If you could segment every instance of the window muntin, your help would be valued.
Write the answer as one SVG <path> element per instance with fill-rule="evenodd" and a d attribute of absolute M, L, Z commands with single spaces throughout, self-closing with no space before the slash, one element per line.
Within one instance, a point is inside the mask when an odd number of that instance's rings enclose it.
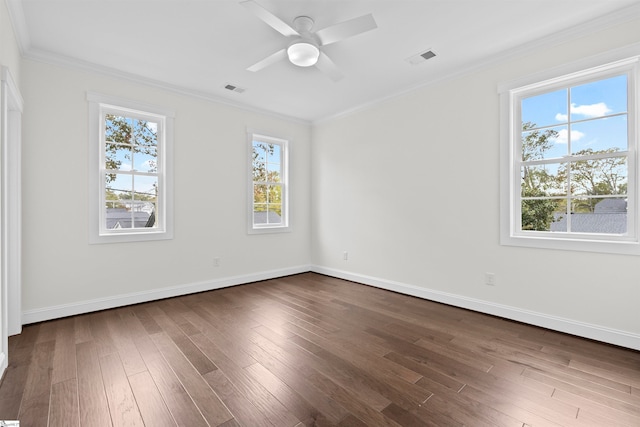
<path fill-rule="evenodd" d="M 636 134 L 638 57 L 556 77 L 510 88 L 502 92 L 503 120 L 508 120 L 508 132 L 503 133 L 507 153 L 503 157 L 503 171 L 508 171 L 508 183 L 503 180 L 501 242 L 511 245 L 640 254 L 637 231 L 638 214 L 637 203 L 637 138 Z"/>
<path fill-rule="evenodd" d="M 92 169 L 90 183 L 90 243 L 99 243 L 167 239 L 172 238 L 172 205 L 170 156 L 172 145 L 173 114 L 156 108 L 89 92 L 87 96 L 90 103 L 90 161 Z"/>
<path fill-rule="evenodd" d="M 288 227 L 288 194 L 287 179 L 288 157 L 288 141 L 281 139 L 257 134 L 249 132 L 251 156 L 251 167 L 250 210 L 249 232 L 258 232 L 286 231 Z"/>

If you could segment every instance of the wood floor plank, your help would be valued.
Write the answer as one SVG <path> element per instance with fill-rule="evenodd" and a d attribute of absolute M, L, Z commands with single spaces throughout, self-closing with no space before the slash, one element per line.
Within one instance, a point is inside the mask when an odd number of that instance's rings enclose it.
<path fill-rule="evenodd" d="M 110 315 L 106 318 L 107 328 L 109 335 L 112 339 L 113 344 L 118 352 L 127 376 L 129 376 L 146 371 L 146 367 L 140 354 L 135 345 L 129 329 L 125 325 L 121 317 L 117 315 L 117 311 L 114 310 L 109 313 Z"/>
<path fill-rule="evenodd" d="M 202 414 L 209 424 L 218 426 L 234 417 L 220 399 L 213 391 L 208 384 L 175 345 L 171 339 L 164 333 L 154 334 L 151 338 L 172 368 L 178 378 L 195 403 Z"/>
<path fill-rule="evenodd" d="M 608 407 L 623 412 L 625 412 L 640 419 L 640 404 L 627 402 L 630 400 L 637 400 L 629 394 L 628 395 L 615 391 L 611 391 L 607 394 L 603 394 L 597 391 L 589 390 L 580 386 L 580 382 L 572 383 L 558 379 L 552 374 L 550 375 L 541 371 L 532 369 L 529 369 L 523 374 L 530 377 L 554 386 L 556 390 L 562 390 Z M 625 399 L 626 395 L 630 399 Z"/>
<path fill-rule="evenodd" d="M 88 314 L 86 315 L 79 315 L 73 317 L 73 327 L 75 343 L 78 344 L 94 340 L 88 320 L 92 315 Z"/>
<path fill-rule="evenodd" d="M 355 368 L 358 376 L 366 378 L 366 386 L 407 410 L 411 409 L 425 401 L 431 396 L 431 392 L 422 387 L 417 386 L 396 374 L 402 366 L 396 368 L 390 360 L 382 358 L 374 358 L 361 356 L 354 350 L 345 349 L 342 345 L 337 345 L 331 341 L 297 328 L 296 332 L 311 340 L 315 340 L 321 352 L 317 353 L 318 357 L 328 361 L 335 366 L 343 366 L 343 369 L 350 371 Z"/>
<path fill-rule="evenodd" d="M 107 427 L 112 425 L 111 419 L 100 366 L 96 349 L 93 340 L 76 344 L 76 350 L 80 423 L 83 426 Z"/>
<path fill-rule="evenodd" d="M 261 427 L 272 427 L 279 424 L 273 424 L 254 403 L 239 392 L 231 381 L 223 374 L 221 370 L 216 370 L 203 375 L 210 386 L 220 397 L 233 415 L 235 421 L 242 425 Z M 290 426 L 293 424 L 281 424 Z M 296 421 L 295 425 L 300 424 Z"/>
<path fill-rule="evenodd" d="M 512 427 L 536 426 L 565 427 L 635 427 L 640 425 L 640 352 L 622 348 L 313 273 L 307 273 L 24 326 L 22 334 L 9 338 L 9 365 L 0 384 L 0 419 L 20 419 L 25 426 L 72 426 L 107 427 L 125 425 L 211 427 L 435 426 Z"/>
<path fill-rule="evenodd" d="M 336 339 L 332 336 L 329 338 L 325 338 L 311 334 L 306 331 L 301 329 L 294 325 L 284 325 L 289 330 L 295 335 L 288 339 L 295 343 L 301 343 L 296 337 L 305 337 L 316 342 L 319 348 L 329 350 L 341 357 L 357 366 L 366 366 L 370 369 L 375 369 L 376 372 L 394 378 L 398 378 L 409 383 L 416 383 L 423 375 L 404 366 L 400 365 L 382 357 L 374 357 L 368 352 L 362 349 L 357 345 L 350 342 L 348 340 Z M 369 367 L 373 361 L 374 366 Z"/>
<path fill-rule="evenodd" d="M 55 345 L 52 372 L 52 383 L 55 384 L 77 378 L 76 377 L 77 364 L 76 360 L 74 322 L 73 318 L 67 318 L 59 321 L 59 325 L 55 337 Z"/>
<path fill-rule="evenodd" d="M 253 349 L 252 356 L 263 366 L 267 369 L 281 381 L 297 392 L 303 398 L 308 402 L 313 405 L 316 410 L 335 425 L 349 415 L 349 412 L 342 406 L 308 381 L 302 374 L 297 371 L 297 365 L 293 363 L 290 357 L 274 348 L 270 348 L 267 342 L 263 341 L 263 346 L 259 345 Z"/>
<path fill-rule="evenodd" d="M 157 387 L 150 374 L 146 370 L 128 377 L 129 382 L 134 395 L 143 420 L 146 426 L 173 427 L 177 425 L 165 403 Z"/>
<path fill-rule="evenodd" d="M 79 427 L 79 421 L 78 385 L 75 378 L 65 381 L 52 384 L 49 418 L 49 427 Z"/>
<path fill-rule="evenodd" d="M 29 399 L 24 399 L 21 403 L 20 412 L 17 418 L 19 420 L 21 425 L 30 426 L 48 426 L 48 418 L 50 407 L 50 394 L 47 393 L 36 396 Z"/>
<path fill-rule="evenodd" d="M 358 371 L 358 368 L 336 357 L 332 357 L 328 352 L 321 357 L 315 356 L 303 350 L 298 346 L 274 334 L 270 330 L 261 327 L 254 330 L 271 343 L 266 343 L 263 339 L 261 345 L 273 348 L 274 345 L 289 355 L 291 360 L 295 363 L 300 371 L 310 376 L 319 374 L 330 378 L 344 388 L 357 395 L 363 401 L 377 410 L 381 410 L 391 403 L 390 399 L 382 395 L 378 387 L 378 382 L 362 371 Z"/>
<path fill-rule="evenodd" d="M 191 323 L 199 329 L 205 336 L 218 344 L 218 345 L 226 355 L 234 360 L 241 367 L 252 365 L 255 361 L 240 344 L 237 338 L 232 337 L 232 333 L 225 333 L 225 323 L 219 321 L 210 315 L 209 311 L 199 305 L 193 307 L 193 312 L 185 315 Z"/>
<path fill-rule="evenodd" d="M 107 320 L 112 314 L 110 311 L 105 311 L 96 313 L 88 318 L 91 334 L 94 338 L 93 342 L 97 353 L 99 357 L 116 352 L 117 352 L 117 348 L 112 338 L 108 327 Z"/>
<path fill-rule="evenodd" d="M 0 419 L 16 420 L 18 416 L 30 365 L 33 353 L 33 346 L 18 347 L 18 340 L 15 336 L 10 338 L 9 359 L 9 364 L 4 374 L 0 388 Z"/>
<path fill-rule="evenodd" d="M 52 377 L 52 372 L 53 358 L 55 346 L 55 341 L 47 341 L 35 344 L 34 349 L 34 353 L 29 366 L 28 374 L 24 388 L 23 400 L 28 400 L 43 394 L 49 394 Z"/>
<path fill-rule="evenodd" d="M 225 377 L 229 379 L 237 393 L 232 393 L 237 396 L 233 400 L 234 404 L 245 399 L 252 402 L 256 409 L 262 413 L 264 418 L 270 421 L 273 425 L 294 426 L 301 421 L 288 411 L 280 401 L 258 382 L 248 375 L 241 367 L 237 365 L 230 359 L 212 342 L 200 333 L 191 337 L 201 350 L 210 357 L 220 368 L 224 373 Z"/>
<path fill-rule="evenodd" d="M 553 396 L 554 399 L 576 405 L 583 409 L 583 408 L 589 412 L 600 415 L 617 423 L 629 423 L 633 425 L 640 425 L 640 416 L 638 416 L 636 411 L 629 411 L 629 406 L 616 402 L 610 402 L 606 395 L 595 399 L 561 389 L 555 389 Z M 578 418 L 580 413 L 579 411 Z"/>
<path fill-rule="evenodd" d="M 103 380 L 111 417 L 114 426 L 131 427 L 144 426 L 137 404 L 120 358 L 118 353 L 110 353 L 99 358 Z"/>
<path fill-rule="evenodd" d="M 266 368 L 260 362 L 244 368 L 252 377 L 266 388 L 272 394 L 293 414 L 305 425 L 312 425 L 322 414 L 311 403 L 306 400 L 297 392 Z"/>
<path fill-rule="evenodd" d="M 202 375 L 217 369 L 217 366 L 199 349 L 176 323 L 166 315 L 159 316 L 154 316 L 154 320 L 163 328 L 163 330 L 171 339 L 189 361 L 195 368 Z"/>
<path fill-rule="evenodd" d="M 387 417 L 381 412 L 368 405 L 360 400 L 358 395 L 350 392 L 320 373 L 316 373 L 309 374 L 309 381 L 316 387 L 351 412 L 355 416 L 361 420 L 367 425 L 397 427 L 401 425 L 392 419 Z"/>
<path fill-rule="evenodd" d="M 149 336 L 139 336 L 135 342 L 163 399 L 174 419 L 179 426 L 190 427 L 206 427 L 208 424 L 203 415 L 183 386 L 170 366 L 153 343 Z"/>

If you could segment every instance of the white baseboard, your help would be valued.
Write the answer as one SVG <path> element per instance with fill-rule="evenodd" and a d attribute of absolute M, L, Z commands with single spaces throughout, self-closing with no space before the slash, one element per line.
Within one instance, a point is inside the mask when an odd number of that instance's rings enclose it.
<path fill-rule="evenodd" d="M 312 266 L 311 271 L 321 274 L 368 285 L 429 300 L 509 319 L 566 333 L 628 348 L 640 350 L 640 335 L 623 331 L 532 311 L 434 290 L 407 284 L 320 266 Z"/>
<path fill-rule="evenodd" d="M 518 308 L 407 284 L 320 266 L 303 265 L 284 269 L 273 270 L 194 283 L 140 292 L 25 311 L 22 316 L 22 324 L 27 324 L 129 305 L 216 289 L 312 271 L 321 274 L 368 285 L 429 300 L 476 311 L 599 341 L 637 350 L 640 350 L 640 335 L 628 332 Z M 0 353 L 0 365 L 2 362 L 2 356 Z"/>
<path fill-rule="evenodd" d="M 188 284 L 108 297 L 24 311 L 22 315 L 22 323 L 27 324 L 92 312 L 173 297 L 238 285 L 292 275 L 311 271 L 309 265 L 304 265 L 295 267 L 252 273 L 247 275 L 235 276 Z"/>

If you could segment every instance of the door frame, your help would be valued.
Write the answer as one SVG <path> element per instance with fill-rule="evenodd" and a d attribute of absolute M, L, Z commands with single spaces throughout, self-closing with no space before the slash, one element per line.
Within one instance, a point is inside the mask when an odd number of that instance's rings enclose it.
<path fill-rule="evenodd" d="M 21 151 L 23 99 L 8 68 L 0 65 L 0 221 L 0 377 L 8 365 L 8 336 L 20 333 L 22 328 L 21 289 L 21 184 Z"/>

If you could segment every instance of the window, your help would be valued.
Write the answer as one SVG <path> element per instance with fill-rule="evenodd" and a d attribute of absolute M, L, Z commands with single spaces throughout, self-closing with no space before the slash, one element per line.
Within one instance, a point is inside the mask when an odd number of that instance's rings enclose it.
<path fill-rule="evenodd" d="M 101 243 L 168 239 L 172 238 L 171 203 L 171 170 L 170 166 L 172 123 L 172 114 L 155 108 L 95 94 L 88 94 L 90 109 L 90 152 L 91 172 L 90 195 L 90 243 Z"/>
<path fill-rule="evenodd" d="M 249 132 L 249 137 L 251 157 L 250 174 L 250 190 L 249 233 L 259 233 L 289 231 L 288 210 L 288 140 L 276 138 Z"/>
<path fill-rule="evenodd" d="M 561 76 L 502 90 L 503 122 L 503 175 L 501 240 L 502 244 L 622 253 L 640 253 L 638 236 L 636 103 L 638 98 L 636 84 L 638 57 Z"/>

